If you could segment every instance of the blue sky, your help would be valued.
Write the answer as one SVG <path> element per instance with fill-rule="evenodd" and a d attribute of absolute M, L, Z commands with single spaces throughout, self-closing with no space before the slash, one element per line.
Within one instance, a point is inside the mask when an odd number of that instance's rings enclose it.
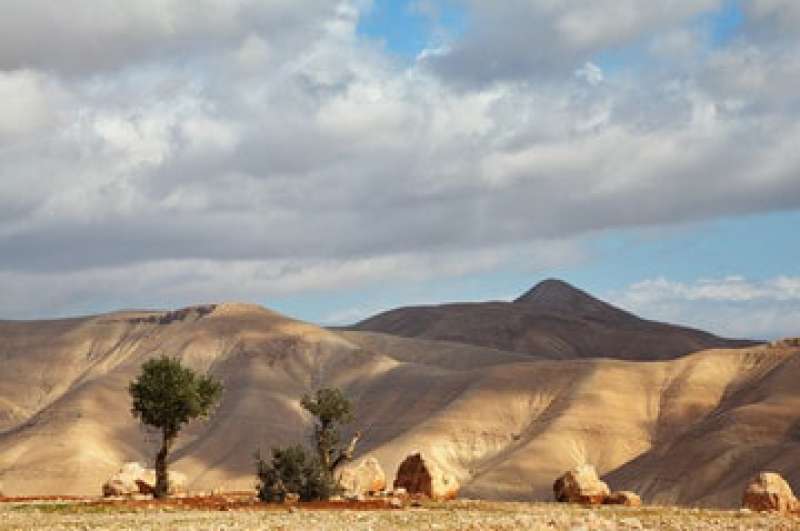
<path fill-rule="evenodd" d="M 13 17 L 0 18 L 0 284 L 0 318 L 58 317 L 134 307 L 167 308 L 224 300 L 252 301 L 312 322 L 342 325 L 399 305 L 514 298 L 542 279 L 556 276 L 648 318 L 670 320 L 734 336 L 775 337 L 800 334 L 800 272 L 796 228 L 800 219 L 800 95 L 800 3 L 789 0 L 678 0 L 658 4 L 634 0 L 477 2 L 470 0 L 298 0 L 286 3 L 210 0 L 205 11 L 178 0 L 157 10 L 142 2 L 116 9 L 78 0 L 66 11 L 41 0 L 13 1 Z"/>
<path fill-rule="evenodd" d="M 380 42 L 386 50 L 407 61 L 411 61 L 425 49 L 456 37 L 464 32 L 468 23 L 467 12 L 454 2 L 448 1 L 427 3 L 431 7 L 425 8 L 424 2 L 412 1 L 391 0 L 380 2 L 375 2 L 359 21 L 357 29 L 358 34 L 366 38 Z"/>

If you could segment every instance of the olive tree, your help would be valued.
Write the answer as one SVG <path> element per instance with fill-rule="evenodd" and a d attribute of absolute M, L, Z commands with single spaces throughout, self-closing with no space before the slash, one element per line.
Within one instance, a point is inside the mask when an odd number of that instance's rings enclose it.
<path fill-rule="evenodd" d="M 131 413 L 144 424 L 160 431 L 162 438 L 161 447 L 155 458 L 156 482 L 153 495 L 158 498 L 164 498 L 169 492 L 167 465 L 167 457 L 182 427 L 193 419 L 208 417 L 214 407 L 220 400 L 223 388 L 219 382 L 209 375 L 201 375 L 183 365 L 178 359 L 164 356 L 144 362 L 140 374 L 129 384 L 129 392 L 132 398 Z"/>
<path fill-rule="evenodd" d="M 345 461 L 350 460 L 361 435 L 358 431 L 347 446 L 340 447 L 339 426 L 353 421 L 352 405 L 339 389 L 324 388 L 319 390 L 313 395 L 302 396 L 301 406 L 316 418 L 312 438 L 315 450 L 309 453 L 301 444 L 284 448 L 272 448 L 272 459 L 264 459 L 258 452 L 256 456 L 259 498 L 264 501 L 283 501 L 289 493 L 298 494 L 303 501 L 326 499 L 341 490 L 333 474 L 336 467 Z"/>
<path fill-rule="evenodd" d="M 339 388 L 321 388 L 313 395 L 304 395 L 301 401 L 301 405 L 316 418 L 313 435 L 313 439 L 322 467 L 330 473 L 339 465 L 345 461 L 352 459 L 352 455 L 361 436 L 360 432 L 357 432 L 346 447 L 339 448 L 340 439 L 339 426 L 353 421 L 352 404 L 343 394 Z"/>

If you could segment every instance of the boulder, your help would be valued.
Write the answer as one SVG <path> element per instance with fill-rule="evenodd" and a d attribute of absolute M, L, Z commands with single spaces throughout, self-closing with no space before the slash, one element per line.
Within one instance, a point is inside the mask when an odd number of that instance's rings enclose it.
<path fill-rule="evenodd" d="M 142 480 L 146 473 L 146 469 L 140 464 L 136 462 L 129 462 L 122 465 L 119 470 L 108 479 L 102 486 L 102 493 L 104 497 L 117 496 L 128 496 L 140 493 L 140 488 L 137 482 Z"/>
<path fill-rule="evenodd" d="M 431 460 L 423 457 L 421 453 L 414 453 L 406 458 L 399 466 L 393 486 L 396 491 L 402 487 L 410 496 L 424 496 L 436 500 L 450 500 L 456 498 L 460 487 L 456 478 L 444 471 Z"/>
<path fill-rule="evenodd" d="M 345 496 L 367 495 L 377 493 L 386 488 L 386 477 L 384 472 L 378 461 L 374 457 L 369 457 L 357 464 L 344 467 L 338 474 L 339 483 L 344 490 Z"/>
<path fill-rule="evenodd" d="M 798 510 L 798 502 L 789 484 L 779 474 L 771 472 L 762 472 L 747 485 L 742 498 L 742 506 L 753 511 L 768 511 L 786 513 Z"/>
<path fill-rule="evenodd" d="M 610 493 L 608 485 L 599 479 L 595 467 L 590 464 L 584 464 L 566 472 L 553 483 L 553 490 L 556 501 L 594 505 L 603 504 Z"/>
<path fill-rule="evenodd" d="M 109 497 L 116 496 L 130 496 L 138 494 L 152 495 L 154 491 L 156 476 L 154 469 L 147 469 L 137 462 L 130 462 L 125 464 L 103 484 L 102 489 L 103 496 Z M 186 476 L 180 472 L 168 471 L 169 485 L 169 494 L 174 495 L 185 491 L 187 480 Z"/>
<path fill-rule="evenodd" d="M 640 496 L 634 492 L 630 491 L 614 491 L 604 501 L 605 504 L 614 505 L 620 505 L 632 507 L 640 507 L 642 503 Z"/>

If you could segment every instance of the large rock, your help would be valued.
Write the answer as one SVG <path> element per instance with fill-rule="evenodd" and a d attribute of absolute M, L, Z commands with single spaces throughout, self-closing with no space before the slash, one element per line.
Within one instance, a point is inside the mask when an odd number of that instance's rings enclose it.
<path fill-rule="evenodd" d="M 451 475 L 445 472 L 429 459 L 425 459 L 420 453 L 414 453 L 406 458 L 400 465 L 393 485 L 394 489 L 404 488 L 410 496 L 422 495 L 435 500 L 450 500 L 456 498 L 460 487 L 458 481 Z"/>
<path fill-rule="evenodd" d="M 743 507 L 755 511 L 770 511 L 786 513 L 799 509 L 797 500 L 789 484 L 779 474 L 771 472 L 762 472 L 748 484 L 743 494 L 742 503 Z"/>
<path fill-rule="evenodd" d="M 560 502 L 565 502 L 597 505 L 605 502 L 610 493 L 608 485 L 599 479 L 595 467 L 590 464 L 583 464 L 565 473 L 554 482 L 553 487 L 555 499 Z"/>
<path fill-rule="evenodd" d="M 610 505 L 620 505 L 632 507 L 640 507 L 642 503 L 640 496 L 634 492 L 630 491 L 614 491 L 605 499 L 604 503 Z"/>
<path fill-rule="evenodd" d="M 142 479 L 146 473 L 146 469 L 136 462 L 130 462 L 125 464 L 103 484 L 102 489 L 103 496 L 125 496 L 139 493 L 139 488 L 137 481 Z"/>
<path fill-rule="evenodd" d="M 153 494 L 156 480 L 155 469 L 147 469 L 137 462 L 130 462 L 125 464 L 103 484 L 102 489 L 103 496 L 129 496 L 137 494 Z M 187 479 L 184 474 L 174 471 L 168 471 L 169 483 L 169 494 L 176 494 L 185 491 Z"/>
<path fill-rule="evenodd" d="M 351 496 L 366 495 L 383 491 L 386 487 L 386 477 L 384 471 L 377 460 L 372 457 L 368 457 L 357 464 L 348 466 L 342 468 L 338 475 L 339 482 L 344 490 L 345 496 Z"/>

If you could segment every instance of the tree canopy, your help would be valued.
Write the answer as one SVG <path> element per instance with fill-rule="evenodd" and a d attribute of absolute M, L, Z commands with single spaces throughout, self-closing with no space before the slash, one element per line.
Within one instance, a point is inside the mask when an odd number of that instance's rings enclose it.
<path fill-rule="evenodd" d="M 351 458 L 353 450 L 360 437 L 358 431 L 348 447 L 340 449 L 336 447 L 340 442 L 339 425 L 348 423 L 353 420 L 352 405 L 339 388 L 321 388 L 313 395 L 303 395 L 301 402 L 301 406 L 315 416 L 317 421 L 314 429 L 313 438 L 322 466 L 332 472 L 335 467 L 342 462 Z"/>
<path fill-rule="evenodd" d="M 194 419 L 208 417 L 212 409 L 220 399 L 223 389 L 222 384 L 209 375 L 201 375 L 183 365 L 178 359 L 164 356 L 143 363 L 139 376 L 129 384 L 129 392 L 132 398 L 131 413 L 144 424 L 160 430 L 162 434 L 162 446 L 155 459 L 156 477 L 155 495 L 160 498 L 167 494 L 168 486 L 166 457 L 175 439 L 184 425 Z"/>

